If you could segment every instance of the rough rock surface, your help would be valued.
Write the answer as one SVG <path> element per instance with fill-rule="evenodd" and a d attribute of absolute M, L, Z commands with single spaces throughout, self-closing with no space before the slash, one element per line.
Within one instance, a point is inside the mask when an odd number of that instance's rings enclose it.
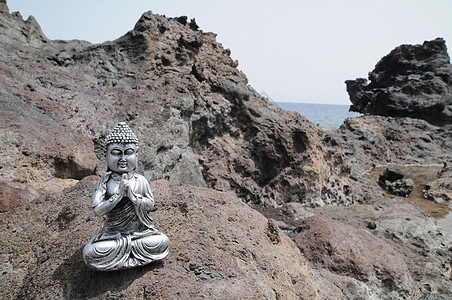
<path fill-rule="evenodd" d="M 289 237 L 281 232 L 274 223 L 252 209 L 232 193 L 226 193 L 198 187 L 173 184 L 163 180 L 151 183 L 158 209 L 153 214 L 156 226 L 171 239 L 170 255 L 161 262 L 135 269 L 111 272 L 98 272 L 88 269 L 82 261 L 81 252 L 84 245 L 101 227 L 102 219 L 94 216 L 90 206 L 90 195 L 95 182 L 86 180 L 61 192 L 46 195 L 12 213 L 3 216 L 0 220 L 0 239 L 9 243 L 0 243 L 0 298 L 5 299 L 219 299 L 348 299 L 339 288 L 311 267 Z"/>
<path fill-rule="evenodd" d="M 171 18 L 145 13 L 132 30 L 117 40 L 95 45 L 82 41 L 52 41 L 47 39 L 33 17 L 24 22 L 18 13 L 10 14 L 3 0 L 1 6 L 2 27 L 0 27 L 0 111 L 37 128 L 44 134 L 61 130 L 59 134 L 82 141 L 81 136 L 93 140 L 98 159 L 103 156 L 103 138 L 118 121 L 126 121 L 141 140 L 140 169 L 148 179 L 154 180 L 163 178 L 172 182 L 206 186 L 225 191 L 232 190 L 246 201 L 272 206 L 294 201 L 314 206 L 332 203 L 346 205 L 353 202 L 348 181 L 349 167 L 341 151 L 323 151 L 322 130 L 298 114 L 286 112 L 276 107 L 248 86 L 246 76 L 237 69 L 237 62 L 231 59 L 230 51 L 215 41 L 215 34 L 200 31 L 194 20 L 188 22 L 186 17 Z M 54 167 L 35 153 L 23 153 L 19 151 L 15 160 L 39 161 L 39 176 L 47 180 L 55 175 Z M 61 169 L 69 170 L 76 161 L 64 157 L 58 160 Z M 41 155 L 51 160 L 54 152 L 52 148 Z M 13 131 L 13 124 L 5 123 L 4 133 Z"/>
<path fill-rule="evenodd" d="M 442 169 L 438 175 L 438 179 L 428 183 L 426 186 L 426 189 L 424 193 L 425 198 L 435 201 L 437 203 L 442 203 L 443 201 L 447 201 L 448 205 L 452 207 L 452 167 L 445 162 Z"/>
<path fill-rule="evenodd" d="M 403 173 L 401 169 L 393 166 L 388 166 L 384 171 L 379 177 L 378 183 L 386 190 L 390 193 L 394 195 L 403 196 L 407 196 L 413 191 L 414 187 L 414 181 L 410 178 L 404 178 L 405 174 Z"/>
<path fill-rule="evenodd" d="M 409 200 L 400 197 L 386 198 L 377 197 L 368 201 L 364 204 L 344 208 L 327 206 L 315 209 L 314 213 L 327 215 L 334 219 L 373 234 L 391 245 L 398 253 L 402 255 L 419 290 L 426 294 L 452 294 L 451 286 L 452 280 L 452 268 L 451 264 L 452 258 L 452 235 L 447 231 L 436 225 L 436 221 L 424 210 Z M 372 229 L 368 228 L 369 221 L 375 222 L 376 227 Z"/>
<path fill-rule="evenodd" d="M 373 71 L 369 73 L 370 84 L 363 78 L 345 81 L 352 105 L 350 110 L 363 113 L 386 116 L 403 117 L 412 117 L 426 120 L 432 124 L 441 125 L 452 125 L 452 68 L 444 39 L 439 38 L 432 41 L 426 41 L 421 45 L 402 45 L 396 48 L 378 62 Z"/>
<path fill-rule="evenodd" d="M 30 185 L 14 182 L 0 181 L 0 213 L 3 213 L 11 211 L 18 207 L 22 206 L 28 203 L 32 200 L 40 196 L 40 193 Z"/>
<path fill-rule="evenodd" d="M 47 181 L 53 178 L 70 178 L 79 180 L 90 175 L 96 174 L 98 167 L 98 161 L 94 153 L 94 145 L 92 140 L 74 132 L 65 130 L 62 128 L 54 128 L 37 123 L 32 120 L 18 117 L 13 114 L 5 112 L 0 112 L 0 134 L 2 142 L 0 145 L 0 154 L 3 158 L 0 174 L 3 180 L 26 183 L 34 185 Z"/>
<path fill-rule="evenodd" d="M 389 243 L 398 252 L 402 254 L 420 291 L 434 298 L 434 294 L 447 294 L 450 299 L 452 292 L 450 288 L 452 283 L 451 268 L 452 254 L 450 246 L 452 244 L 450 232 L 437 225 L 435 220 L 424 210 L 409 200 L 400 198 L 385 198 L 376 182 L 365 178 L 366 172 L 374 167 L 395 164 L 403 166 L 423 166 L 430 169 L 434 169 L 443 164 L 452 165 L 452 134 L 448 115 L 449 92 L 443 88 L 450 85 L 449 77 L 450 71 L 449 57 L 445 54 L 436 54 L 419 64 L 412 60 L 404 60 L 404 75 L 398 72 L 402 69 L 384 70 L 384 66 L 388 67 L 388 60 L 392 59 L 396 68 L 400 67 L 399 63 L 400 53 L 406 54 L 415 49 L 422 52 L 419 47 L 402 46 L 383 59 L 371 76 L 372 82 L 366 86 L 364 81 L 348 82 L 351 99 L 355 109 L 366 113 L 383 115 L 364 116 L 346 120 L 339 129 L 326 131 L 324 139 L 327 147 L 340 146 L 344 151 L 351 166 L 351 179 L 355 199 L 362 198 L 361 204 L 349 208 L 329 207 L 315 209 L 312 213 L 324 213 L 335 219 L 370 232 Z M 428 99 L 444 104 L 444 110 L 435 110 L 416 111 L 416 109 L 430 105 Z M 434 69 L 437 77 L 431 78 L 428 71 L 421 80 L 417 75 L 423 72 L 418 66 Z M 410 91 L 410 84 L 418 89 L 416 96 L 404 96 L 398 93 Z M 428 47 L 439 45 L 439 49 L 444 48 L 443 41 L 439 40 L 424 44 Z M 452 173 L 444 172 L 440 179 L 450 181 Z M 396 102 L 378 102 L 387 96 Z M 387 86 L 376 87 L 382 79 L 386 80 Z M 438 90 L 428 90 L 433 86 L 438 86 Z M 398 102 L 406 99 L 413 102 Z M 438 122 L 432 121 L 434 117 Z"/>
<path fill-rule="evenodd" d="M 407 299 L 416 297 L 415 288 L 416 284 L 410 275 L 402 256 L 389 245 L 382 240 L 366 232 L 334 220 L 324 215 L 317 215 L 303 221 L 292 234 L 293 239 L 307 259 L 316 266 L 326 269 L 337 275 L 351 277 L 335 283 L 340 286 L 342 290 L 352 298 L 367 299 L 393 299 L 400 298 Z"/>
<path fill-rule="evenodd" d="M 340 146 L 344 151 L 351 165 L 356 169 L 367 170 L 377 165 L 387 165 L 391 163 L 400 165 L 415 164 L 427 165 L 430 164 L 441 164 L 452 161 L 452 131 L 445 128 L 432 125 L 423 120 L 410 118 L 397 118 L 374 116 L 364 116 L 360 117 L 346 119 L 344 123 L 339 129 L 328 131 L 325 135 L 325 145 L 334 147 Z"/>

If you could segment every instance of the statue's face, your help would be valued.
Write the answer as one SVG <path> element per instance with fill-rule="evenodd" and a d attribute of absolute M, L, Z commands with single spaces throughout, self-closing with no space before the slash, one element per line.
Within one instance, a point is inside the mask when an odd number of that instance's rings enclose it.
<path fill-rule="evenodd" d="M 110 170 L 117 173 L 126 173 L 133 170 L 137 168 L 137 162 L 138 146 L 135 144 L 118 144 L 114 143 L 109 145 L 108 144 L 106 157 L 107 159 L 107 164 Z"/>

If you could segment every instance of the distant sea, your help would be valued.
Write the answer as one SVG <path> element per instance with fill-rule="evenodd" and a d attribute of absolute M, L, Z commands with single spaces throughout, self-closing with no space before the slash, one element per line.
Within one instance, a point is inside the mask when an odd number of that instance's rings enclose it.
<path fill-rule="evenodd" d="M 278 102 L 274 102 L 274 104 L 283 109 L 297 112 L 306 117 L 307 119 L 321 127 L 330 127 L 337 128 L 343 123 L 346 118 L 360 116 L 361 114 L 353 112 L 349 112 L 349 105 L 316 104 L 310 103 L 300 103 Z"/>

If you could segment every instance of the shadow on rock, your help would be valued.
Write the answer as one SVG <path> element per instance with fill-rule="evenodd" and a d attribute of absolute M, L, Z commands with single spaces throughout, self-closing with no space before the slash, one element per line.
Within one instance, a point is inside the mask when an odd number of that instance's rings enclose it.
<path fill-rule="evenodd" d="M 148 272 L 163 267 L 164 261 L 157 261 L 143 267 L 118 271 L 104 272 L 95 271 L 88 268 L 82 261 L 82 252 L 83 248 L 80 248 L 70 257 L 63 262 L 55 271 L 52 276 L 53 279 L 58 281 L 63 284 L 64 295 L 66 299 L 85 299 L 95 297 L 107 292 L 119 292 L 126 289 L 133 281 L 139 278 Z"/>

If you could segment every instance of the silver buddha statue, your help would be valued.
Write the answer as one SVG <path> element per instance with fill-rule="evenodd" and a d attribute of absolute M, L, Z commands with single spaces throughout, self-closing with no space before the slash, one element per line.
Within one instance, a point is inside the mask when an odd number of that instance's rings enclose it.
<path fill-rule="evenodd" d="M 87 244 L 83 250 L 83 259 L 87 266 L 96 270 L 105 271 L 124 269 L 145 265 L 153 261 L 165 258 L 168 254 L 169 239 L 166 235 L 158 231 L 153 224 L 153 220 L 149 213 L 154 208 L 154 199 L 148 182 L 145 177 L 136 173 L 138 149 L 138 139 L 126 123 L 119 123 L 107 137 L 105 142 L 107 163 L 109 173 L 98 180 L 92 195 L 92 206 L 94 213 L 98 216 L 106 216 L 104 226 Z"/>

